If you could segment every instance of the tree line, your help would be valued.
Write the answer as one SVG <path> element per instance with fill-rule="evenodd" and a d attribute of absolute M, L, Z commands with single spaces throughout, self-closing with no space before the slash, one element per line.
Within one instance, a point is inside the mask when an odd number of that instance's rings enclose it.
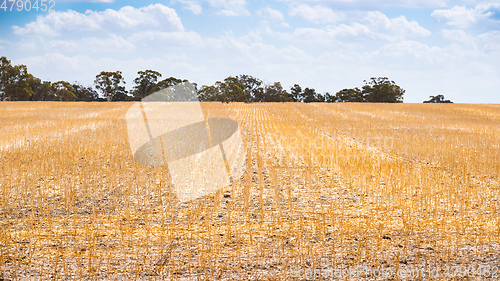
<path fill-rule="evenodd" d="M 403 101 L 404 90 L 394 82 L 385 77 L 372 78 L 368 81 L 364 81 L 365 85 L 361 89 L 357 88 L 351 89 L 344 89 L 333 95 L 327 92 L 324 94 L 318 92 L 313 88 L 303 88 L 298 84 L 293 85 L 289 92 L 283 88 L 280 82 L 275 82 L 269 85 L 264 85 L 262 81 L 249 75 L 239 75 L 241 76 L 229 77 L 221 81 L 217 81 L 213 86 L 203 86 L 198 92 L 199 99 L 206 101 L 237 102 L 303 102 L 307 103 L 314 102 L 375 102 L 398 103 Z"/>
<path fill-rule="evenodd" d="M 12 65 L 10 60 L 5 57 L 0 57 L 0 101 L 23 101 L 138 101 L 151 94 L 188 81 L 188 80 L 171 77 L 162 80 L 162 74 L 153 70 L 138 71 L 138 76 L 133 80 L 134 88 L 128 92 L 125 88 L 126 83 L 121 71 L 103 71 L 96 75 L 93 86 L 84 86 L 76 82 L 59 81 L 55 82 L 43 81 L 29 73 L 25 65 Z M 317 92 L 314 88 L 303 88 L 297 84 L 293 85 L 288 92 L 279 81 L 267 85 L 260 79 L 247 75 L 229 76 L 211 86 L 204 85 L 199 90 L 196 83 L 194 97 L 201 101 L 238 102 L 302 102 L 306 103 L 315 102 L 373 102 L 396 103 L 403 102 L 403 97 L 405 90 L 386 77 L 373 77 L 369 80 L 365 80 L 362 88 L 343 89 L 334 94 Z"/>

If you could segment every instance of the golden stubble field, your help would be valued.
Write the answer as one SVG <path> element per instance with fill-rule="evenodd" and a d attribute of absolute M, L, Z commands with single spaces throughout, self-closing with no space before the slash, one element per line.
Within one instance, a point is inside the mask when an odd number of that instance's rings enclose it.
<path fill-rule="evenodd" d="M 300 104 L 296 103 L 242 104 L 201 103 L 206 116 L 230 118 L 238 122 L 246 149 L 246 172 L 229 186 L 212 195 L 181 203 L 173 194 L 168 167 L 142 165 L 134 163 L 128 142 L 125 116 L 132 103 L 18 103 L 0 102 L 0 280 L 255 280 L 363 278 L 362 274 L 347 276 L 345 270 L 357 267 L 391 270 L 391 274 L 379 279 L 398 279 L 396 272 L 410 268 L 439 268 L 441 272 L 437 279 L 492 277 L 500 265 L 500 105 L 426 104 Z M 460 271 L 466 268 L 475 269 L 462 276 L 460 272 L 442 271 L 452 266 Z M 316 269 L 316 277 L 309 275 Z"/>

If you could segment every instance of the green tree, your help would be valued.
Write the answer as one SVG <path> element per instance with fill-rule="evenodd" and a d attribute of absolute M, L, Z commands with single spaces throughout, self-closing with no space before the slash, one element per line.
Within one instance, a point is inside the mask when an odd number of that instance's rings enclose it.
<path fill-rule="evenodd" d="M 302 97 L 302 101 L 306 103 L 316 102 L 320 102 L 324 101 L 324 99 L 322 95 L 316 92 L 316 90 L 312 88 L 305 88 L 301 95 Z"/>
<path fill-rule="evenodd" d="M 400 86 L 396 85 L 394 81 L 390 81 L 387 77 L 379 77 L 377 78 L 373 77 L 368 81 L 364 80 L 365 84 L 362 89 L 365 101 L 370 102 L 396 103 L 403 102 L 403 96 L 405 92 Z"/>
<path fill-rule="evenodd" d="M 198 92 L 196 88 L 196 85 L 187 81 L 188 82 L 183 82 L 158 91 L 151 95 L 146 97 L 143 101 L 167 101 L 171 102 L 186 101 L 198 101 Z"/>
<path fill-rule="evenodd" d="M 332 103 L 337 101 L 337 99 L 335 95 L 332 95 L 328 92 L 326 92 L 325 95 L 325 102 Z"/>
<path fill-rule="evenodd" d="M 144 71 L 139 71 L 138 73 L 139 77 L 135 78 L 133 82 L 137 85 L 134 88 L 134 96 L 139 100 L 151 94 L 156 90 L 157 84 L 158 79 L 162 76 L 159 72 L 151 70 L 146 70 Z"/>
<path fill-rule="evenodd" d="M 26 65 L 19 65 L 13 66 L 10 60 L 3 56 L 0 59 L 0 101 L 13 100 L 29 100 L 33 94 L 33 91 L 30 84 L 31 80 L 35 77 L 28 73 Z"/>
<path fill-rule="evenodd" d="M 266 102 L 268 99 L 267 95 L 268 95 L 266 87 L 260 87 L 252 91 L 250 99 L 251 97 L 251 100 L 247 100 L 244 102 Z M 267 87 L 269 87 L 268 85 Z"/>
<path fill-rule="evenodd" d="M 245 101 L 247 97 L 245 97 L 244 88 L 242 84 L 240 83 L 236 77 L 227 77 L 223 82 L 219 81 L 215 82 L 215 86 L 220 89 L 223 99 L 224 102 L 232 102 Z"/>
<path fill-rule="evenodd" d="M 86 87 L 80 84 L 76 83 L 75 82 L 72 86 L 73 88 L 73 92 L 75 96 L 77 101 L 85 101 L 87 102 L 96 101 L 100 98 L 99 97 L 98 93 L 91 87 Z"/>
<path fill-rule="evenodd" d="M 262 86 L 262 81 L 249 75 L 242 75 L 233 77 L 231 76 L 224 79 L 224 81 L 218 81 L 214 84 L 220 94 L 221 98 L 218 98 L 225 102 L 258 102 L 263 101 L 264 97 L 264 90 Z M 205 89 L 206 92 L 209 89 Z"/>
<path fill-rule="evenodd" d="M 224 101 L 224 100 L 219 88 L 215 86 L 203 86 L 198 92 L 198 97 L 199 101 Z"/>
<path fill-rule="evenodd" d="M 445 100 L 445 99 L 444 95 L 437 95 L 435 96 L 431 96 L 429 97 L 430 99 L 426 101 L 422 102 L 425 103 L 454 103 L 449 100 Z"/>
<path fill-rule="evenodd" d="M 134 97 L 129 95 L 127 90 L 126 90 L 124 86 L 119 86 L 115 92 L 115 94 L 113 98 L 114 101 L 132 101 L 135 99 Z"/>
<path fill-rule="evenodd" d="M 248 75 L 242 74 L 244 75 L 236 76 L 236 77 L 243 87 L 243 90 L 245 94 L 245 98 L 244 102 L 249 102 L 253 101 L 262 100 L 264 95 L 264 88 L 262 87 L 263 83 L 261 80 L 250 75 Z"/>
<path fill-rule="evenodd" d="M 224 79 L 224 82 L 217 82 L 216 85 L 220 88 L 226 102 L 249 102 L 254 101 L 255 96 L 261 97 L 262 90 L 259 86 L 263 83 L 257 79 L 247 75 L 240 75 L 242 76 L 231 77 L 231 76 Z"/>
<path fill-rule="evenodd" d="M 286 90 L 284 90 L 280 82 L 276 82 L 273 84 L 265 87 L 264 103 L 265 102 L 286 102 L 293 101 L 292 97 L 289 94 Z"/>
<path fill-rule="evenodd" d="M 15 79 L 15 72 L 14 68 L 11 64 L 11 61 L 9 60 L 4 56 L 0 57 L 0 98 L 1 102 L 6 100 L 6 96 L 7 88 L 12 84 L 14 79 Z"/>
<path fill-rule="evenodd" d="M 337 102 L 364 102 L 365 100 L 362 92 L 359 88 L 355 88 L 353 89 L 344 89 L 336 93 L 335 98 Z"/>
<path fill-rule="evenodd" d="M 291 94 L 294 102 L 302 102 L 302 89 L 299 84 L 295 84 L 291 89 Z"/>
<path fill-rule="evenodd" d="M 72 92 L 74 92 L 74 89 L 70 83 L 65 81 L 58 81 L 52 84 L 55 90 L 55 100 L 62 101 L 75 101 L 76 99 L 76 95 Z"/>
<path fill-rule="evenodd" d="M 31 98 L 32 101 L 52 101 L 56 99 L 55 89 L 50 81 L 44 81 L 42 82 L 40 78 L 32 77 L 34 78 L 30 80 L 30 86 L 33 91 L 33 94 Z"/>
<path fill-rule="evenodd" d="M 28 100 L 36 101 L 39 100 L 51 100 L 54 93 L 54 90 L 50 82 L 43 82 L 39 79 L 28 73 L 27 67 L 23 65 L 12 66 L 11 61 L 4 57 L 0 57 L 0 101 L 11 100 L 17 101 Z"/>
<path fill-rule="evenodd" d="M 42 83 L 41 79 L 35 77 L 31 77 L 33 78 L 29 80 L 29 87 L 32 89 L 33 93 L 30 99 L 32 101 L 39 101 L 43 99 L 40 99 L 42 87 Z"/>
<path fill-rule="evenodd" d="M 117 92 L 121 91 L 121 83 L 125 84 L 125 82 L 121 71 L 109 72 L 103 71 L 97 75 L 95 81 L 94 81 L 96 89 L 97 89 L 101 92 L 108 102 L 112 101 L 113 97 Z"/>
<path fill-rule="evenodd" d="M 9 82 L 6 86 L 4 94 L 4 100 L 23 101 L 30 100 L 33 93 L 33 89 L 31 88 L 30 81 L 35 78 L 28 72 L 26 65 L 17 65 L 10 69 L 10 75 Z"/>
<path fill-rule="evenodd" d="M 172 77 L 168 77 L 170 78 L 167 78 L 158 82 L 156 86 L 156 90 L 160 90 L 177 85 L 184 82 L 188 82 L 188 80 L 183 80 L 176 78 Z"/>

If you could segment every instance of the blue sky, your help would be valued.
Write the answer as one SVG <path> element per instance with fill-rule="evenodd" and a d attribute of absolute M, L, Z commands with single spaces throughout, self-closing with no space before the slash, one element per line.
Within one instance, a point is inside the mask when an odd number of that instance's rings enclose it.
<path fill-rule="evenodd" d="M 500 1 L 442 0 L 314 0 L 307 1 L 281 0 L 272 1 L 224 0 L 122 1 L 104 0 L 84 1 L 72 0 L 55 0 L 54 12 L 30 11 L 0 11 L 0 55 L 6 56 L 16 64 L 26 64 L 30 72 L 41 79 L 53 81 L 64 80 L 91 86 L 98 72 L 121 70 L 125 75 L 128 90 L 133 87 L 133 80 L 139 70 L 151 69 L 159 71 L 165 77 L 188 79 L 201 85 L 210 85 L 231 75 L 250 74 L 269 84 L 279 80 L 288 89 L 295 83 L 324 92 L 335 93 L 339 90 L 363 85 L 363 81 L 375 76 L 386 76 L 406 90 L 405 102 L 421 102 L 431 95 L 441 94 L 455 102 L 480 103 L 500 103 Z"/>

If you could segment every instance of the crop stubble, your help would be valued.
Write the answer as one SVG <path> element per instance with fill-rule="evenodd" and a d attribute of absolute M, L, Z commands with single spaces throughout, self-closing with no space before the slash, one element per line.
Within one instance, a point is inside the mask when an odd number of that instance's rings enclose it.
<path fill-rule="evenodd" d="M 201 103 L 206 116 L 231 118 L 238 121 L 247 152 L 246 173 L 215 194 L 184 203 L 178 203 L 171 187 L 168 168 L 139 165 L 133 161 L 128 144 L 125 114 L 131 103 L 0 103 L 0 279 L 136 279 L 141 280 L 184 279 L 290 279 L 290 266 L 315 269 L 323 266 L 342 267 L 361 265 L 396 267 L 405 264 L 428 265 L 499 265 L 500 247 L 499 183 L 500 165 L 500 105 L 360 104 L 305 104 L 291 103 L 241 104 Z"/>

